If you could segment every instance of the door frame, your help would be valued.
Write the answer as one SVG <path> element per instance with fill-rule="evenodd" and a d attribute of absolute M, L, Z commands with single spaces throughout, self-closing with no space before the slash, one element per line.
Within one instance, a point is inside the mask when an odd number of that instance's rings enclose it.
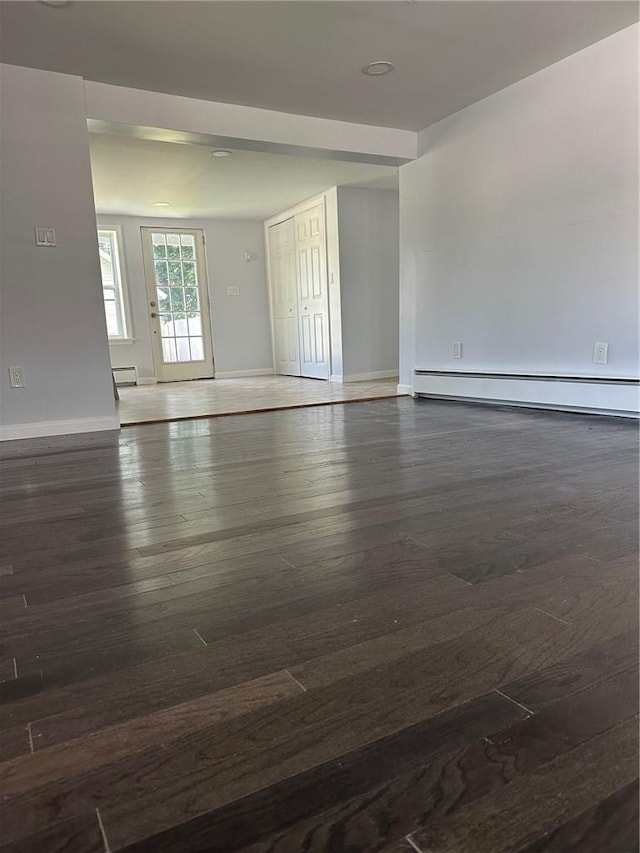
<path fill-rule="evenodd" d="M 215 378 L 215 363 L 209 280 L 206 258 L 206 247 L 204 227 L 174 227 L 164 224 L 155 226 L 140 226 L 143 259 L 145 295 L 146 299 L 145 304 L 149 326 L 151 349 L 154 366 L 154 372 L 159 382 L 186 381 L 196 378 Z M 210 366 L 202 370 L 205 375 L 196 377 L 179 376 L 171 379 L 161 379 L 164 363 L 161 359 L 157 325 L 152 318 L 149 303 L 152 299 L 151 284 L 154 288 L 153 297 L 155 297 L 155 275 L 151 245 L 151 234 L 158 232 L 195 235 L 195 252 L 197 269 L 201 279 L 199 289 L 206 298 L 201 307 L 203 338 L 203 344 L 206 354 L 207 338 L 211 356 Z M 200 363 L 198 362 L 182 362 L 185 366 Z M 179 368 L 179 361 L 174 367 Z"/>
<path fill-rule="evenodd" d="M 325 258 L 327 273 L 327 311 L 328 325 L 329 363 L 329 381 L 331 381 L 332 372 L 333 356 L 331 325 L 332 320 L 330 307 L 331 301 L 329 289 L 334 274 L 329 265 L 329 255 L 326 194 L 323 192 L 277 214 L 264 221 L 264 232 L 266 271 L 269 297 L 269 310 L 271 337 L 273 373 L 277 375 L 275 332 L 275 321 L 273 309 L 273 288 L 271 274 L 271 266 L 269 228 L 279 224 L 294 216 L 320 204 L 323 208 L 324 229 L 325 237 Z"/>

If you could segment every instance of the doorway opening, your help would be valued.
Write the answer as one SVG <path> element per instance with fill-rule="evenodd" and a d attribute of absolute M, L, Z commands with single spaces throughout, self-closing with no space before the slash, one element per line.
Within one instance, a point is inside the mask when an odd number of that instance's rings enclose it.
<path fill-rule="evenodd" d="M 111 363 L 119 397 L 118 408 L 121 424 L 334 403 L 396 395 L 398 306 L 397 167 L 230 148 L 223 157 L 204 142 L 167 141 L 101 124 L 96 128 L 89 122 L 90 146 Z M 365 242 L 356 237 L 361 225 L 367 230 Z"/>

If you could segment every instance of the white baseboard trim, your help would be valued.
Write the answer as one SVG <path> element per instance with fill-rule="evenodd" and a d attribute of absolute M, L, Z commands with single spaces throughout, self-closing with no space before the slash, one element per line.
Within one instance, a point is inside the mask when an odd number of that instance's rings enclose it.
<path fill-rule="evenodd" d="M 354 374 L 348 374 L 343 376 L 342 381 L 346 383 L 350 382 L 371 381 L 379 379 L 398 378 L 398 371 L 396 370 L 379 371 L 366 373 Z"/>
<path fill-rule="evenodd" d="M 146 385 L 154 385 L 159 383 L 156 377 L 137 377 L 137 383 L 135 383 L 139 386 Z"/>
<path fill-rule="evenodd" d="M 224 371 L 222 372 L 216 371 L 215 378 L 220 379 L 242 378 L 245 377 L 260 376 L 273 375 L 274 371 L 273 368 L 256 368 L 256 369 L 233 371 Z"/>
<path fill-rule="evenodd" d="M 543 408 L 631 417 L 639 417 L 640 391 L 638 379 L 618 377 L 556 376 L 469 372 L 415 370 L 414 391 L 418 396 L 424 396 L 508 405 Z"/>
<path fill-rule="evenodd" d="M 407 395 L 414 396 L 414 389 L 412 385 L 402 384 L 397 384 L 397 393 L 403 395 Z"/>
<path fill-rule="evenodd" d="M 344 379 L 343 375 L 341 374 L 331 374 L 330 378 L 330 382 L 339 383 L 343 383 Z"/>
<path fill-rule="evenodd" d="M 118 417 L 114 416 L 99 418 L 86 418 L 48 422 L 41 422 L 0 427 L 0 441 L 23 439 L 72 434 L 108 430 L 120 430 L 120 425 Z"/>

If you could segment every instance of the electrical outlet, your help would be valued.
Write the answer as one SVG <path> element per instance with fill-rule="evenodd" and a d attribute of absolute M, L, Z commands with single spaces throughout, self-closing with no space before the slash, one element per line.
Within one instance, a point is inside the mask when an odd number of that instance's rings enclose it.
<path fill-rule="evenodd" d="M 14 388 L 24 388 L 25 384 L 24 369 L 21 367 L 8 367 L 10 379 L 10 386 Z"/>
<path fill-rule="evenodd" d="M 240 296 L 240 291 L 239 287 L 235 286 L 228 286 L 226 289 L 227 296 L 236 297 Z"/>
<path fill-rule="evenodd" d="M 452 354 L 454 359 L 462 359 L 462 342 L 453 342 Z"/>
<path fill-rule="evenodd" d="M 598 364 L 606 364 L 608 360 L 608 342 L 597 342 L 594 344 L 593 355 L 593 363 Z"/>

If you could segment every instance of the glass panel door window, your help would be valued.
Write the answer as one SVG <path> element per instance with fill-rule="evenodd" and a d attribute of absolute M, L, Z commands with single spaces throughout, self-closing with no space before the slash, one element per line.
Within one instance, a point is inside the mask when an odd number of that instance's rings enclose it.
<path fill-rule="evenodd" d="M 162 343 L 162 359 L 166 363 L 205 361 L 198 273 L 196 263 L 194 235 L 162 232 L 151 232 L 155 280 L 157 291 Z"/>
<path fill-rule="evenodd" d="M 212 377 L 214 373 L 209 302 L 204 251 L 204 235 L 201 229 L 142 227 L 142 232 L 145 273 L 149 303 L 149 312 L 156 377 L 160 382 Z"/>
<path fill-rule="evenodd" d="M 98 244 L 107 330 L 110 340 L 126 339 L 128 335 L 127 322 L 124 300 L 124 287 L 120 259 L 118 233 L 117 229 L 98 229 Z"/>

